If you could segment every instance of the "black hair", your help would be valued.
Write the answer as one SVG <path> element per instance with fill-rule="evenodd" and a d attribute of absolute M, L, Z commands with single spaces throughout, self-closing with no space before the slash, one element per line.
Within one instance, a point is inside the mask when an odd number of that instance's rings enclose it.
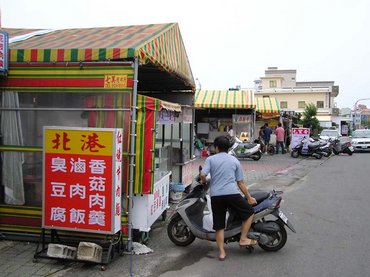
<path fill-rule="evenodd" d="M 279 121 L 278 126 L 279 127 L 283 126 L 282 125 Z"/>
<path fill-rule="evenodd" d="M 225 136 L 219 136 L 215 138 L 214 143 L 214 147 L 218 147 L 219 151 L 222 152 L 228 152 L 228 150 L 230 147 L 230 143 L 229 139 Z"/>

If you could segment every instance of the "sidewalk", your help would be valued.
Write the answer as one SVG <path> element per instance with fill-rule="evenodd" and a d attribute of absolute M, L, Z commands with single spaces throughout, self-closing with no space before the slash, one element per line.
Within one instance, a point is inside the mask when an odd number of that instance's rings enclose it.
<path fill-rule="evenodd" d="M 0 239 L 0 276 L 10 276 L 8 277 L 19 276 L 23 277 L 32 276 L 62 276 L 72 267 L 76 267 L 76 263 L 68 262 L 64 262 L 60 260 L 43 259 L 39 259 L 37 263 L 33 263 L 33 257 L 36 247 L 36 243 L 27 242 L 9 241 Z M 288 172 L 299 170 L 297 165 L 302 162 L 308 164 L 304 166 L 310 166 L 310 164 L 317 164 L 318 161 L 314 160 L 299 158 L 295 159 L 291 158 L 289 154 L 279 154 L 274 156 L 264 155 L 259 161 L 249 160 L 245 160 L 241 161 L 243 167 L 245 171 L 247 185 L 254 189 L 269 187 L 277 188 L 279 182 L 275 176 L 284 176 L 284 181 L 280 181 L 287 185 L 293 183 L 298 178 L 293 176 Z M 194 176 L 198 171 L 199 165 L 203 165 L 205 159 L 198 159 L 194 165 Z M 127 261 L 127 257 L 118 257 L 117 260 L 123 259 Z M 116 266 L 116 263 L 111 267 Z M 108 275 L 101 273 L 103 275 Z"/>

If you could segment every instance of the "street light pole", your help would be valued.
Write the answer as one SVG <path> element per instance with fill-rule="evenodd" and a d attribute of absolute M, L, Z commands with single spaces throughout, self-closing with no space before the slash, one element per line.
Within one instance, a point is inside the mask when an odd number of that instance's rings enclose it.
<path fill-rule="evenodd" d="M 355 102 L 354 109 L 354 117 L 353 126 L 355 130 L 356 128 L 355 120 L 357 117 L 357 105 L 359 101 L 368 100 L 370 100 L 370 98 L 361 98 L 363 99 L 359 99 Z"/>

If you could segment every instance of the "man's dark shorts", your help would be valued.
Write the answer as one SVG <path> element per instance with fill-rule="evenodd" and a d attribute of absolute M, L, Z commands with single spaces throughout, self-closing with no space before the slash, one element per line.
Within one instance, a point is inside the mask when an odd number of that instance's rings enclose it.
<path fill-rule="evenodd" d="M 242 221 L 247 220 L 250 216 L 254 214 L 254 211 L 252 207 L 242 195 L 238 194 L 232 194 L 234 195 L 215 196 L 211 197 L 211 201 L 213 218 L 213 229 L 216 230 L 225 229 L 226 211 L 228 207 L 238 214 Z"/>

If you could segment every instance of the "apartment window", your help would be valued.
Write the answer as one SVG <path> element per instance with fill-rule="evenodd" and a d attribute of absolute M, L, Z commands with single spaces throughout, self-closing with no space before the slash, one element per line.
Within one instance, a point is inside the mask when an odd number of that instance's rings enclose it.
<path fill-rule="evenodd" d="M 324 108 L 324 101 L 317 101 L 317 105 L 316 103 L 317 108 Z"/>
<path fill-rule="evenodd" d="M 280 101 L 280 108 L 283 109 L 287 109 L 288 108 L 287 105 L 287 101 Z"/>
<path fill-rule="evenodd" d="M 298 101 L 298 108 L 300 109 L 304 109 L 306 106 L 305 101 Z"/>
<path fill-rule="evenodd" d="M 275 80 L 271 80 L 269 81 L 270 87 L 271 88 L 276 88 L 277 86 L 277 81 Z"/>

